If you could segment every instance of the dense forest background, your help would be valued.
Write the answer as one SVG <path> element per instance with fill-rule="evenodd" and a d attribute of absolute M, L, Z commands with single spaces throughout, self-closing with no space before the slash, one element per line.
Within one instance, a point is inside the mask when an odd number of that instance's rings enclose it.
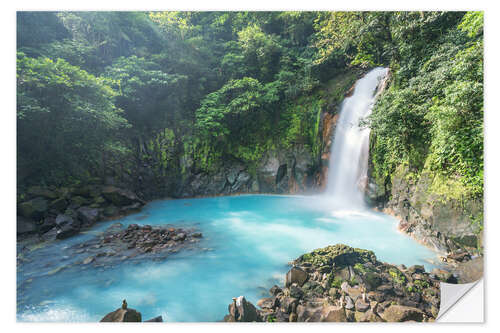
<path fill-rule="evenodd" d="M 483 200 L 483 13 L 477 12 L 17 12 L 17 135 L 18 195 L 31 185 L 61 186 L 104 181 L 111 176 L 124 181 L 136 177 L 138 167 L 150 167 L 159 183 L 166 177 L 182 179 L 187 173 L 210 172 L 228 160 L 237 160 L 252 169 L 266 151 L 301 144 L 316 158 L 320 154 L 319 109 L 340 103 L 346 90 L 360 74 L 376 66 L 391 67 L 390 85 L 377 103 L 369 120 L 363 125 L 372 127 L 371 150 L 372 177 L 379 186 L 380 197 L 389 197 L 393 176 L 404 169 L 406 178 L 417 179 L 424 174 L 434 175 L 430 190 L 442 196 L 460 200 Z M 176 182 L 169 182 L 157 195 L 164 196 L 172 192 Z M 482 222 L 482 213 L 472 219 Z"/>

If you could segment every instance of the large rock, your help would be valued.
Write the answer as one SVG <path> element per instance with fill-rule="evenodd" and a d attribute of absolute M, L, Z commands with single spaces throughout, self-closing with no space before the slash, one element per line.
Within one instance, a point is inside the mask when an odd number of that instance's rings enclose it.
<path fill-rule="evenodd" d="M 99 210 L 95 208 L 85 207 L 80 207 L 77 211 L 78 220 L 79 218 L 84 226 L 90 226 L 97 222 L 99 218 Z"/>
<path fill-rule="evenodd" d="M 37 220 L 42 218 L 45 214 L 48 208 L 47 200 L 41 197 L 38 197 L 28 201 L 23 202 L 18 205 L 18 214 L 24 217 L 33 219 Z"/>
<path fill-rule="evenodd" d="M 63 214 L 58 214 L 55 220 L 55 224 L 60 228 L 68 224 L 72 224 L 74 223 L 74 219 L 70 216 Z"/>
<path fill-rule="evenodd" d="M 228 306 L 229 314 L 225 319 L 225 321 L 248 322 L 258 322 L 262 321 L 254 305 L 246 300 L 243 295 L 237 298 L 233 299 L 233 303 Z"/>
<path fill-rule="evenodd" d="M 267 309 L 271 309 L 277 306 L 278 302 L 276 297 L 270 297 L 266 298 L 263 298 L 258 301 L 257 304 L 260 308 Z"/>
<path fill-rule="evenodd" d="M 285 286 L 288 287 L 293 283 L 297 283 L 300 287 L 301 286 L 307 281 L 308 275 L 305 271 L 298 267 L 293 267 L 287 272 Z"/>
<path fill-rule="evenodd" d="M 105 198 L 117 206 L 124 206 L 131 205 L 137 202 L 144 204 L 144 202 L 139 198 L 131 191 L 123 189 L 118 188 L 113 186 L 107 186 L 102 189 L 102 193 Z"/>
<path fill-rule="evenodd" d="M 360 316 L 358 322 L 383 322 L 384 320 L 378 316 L 376 312 L 375 312 L 371 309 L 361 314 Z"/>
<path fill-rule="evenodd" d="M 297 321 L 302 322 L 319 322 L 322 316 L 322 309 L 323 308 L 319 307 L 312 306 L 308 304 L 306 305 L 298 305 L 297 308 Z"/>
<path fill-rule="evenodd" d="M 289 291 L 290 289 L 290 295 L 292 298 L 296 298 L 300 299 L 304 295 L 304 291 L 295 283 L 294 283 L 290 286 Z"/>
<path fill-rule="evenodd" d="M 328 306 L 323 308 L 320 321 L 325 322 L 347 322 L 347 319 L 344 308 L 340 306 Z"/>
<path fill-rule="evenodd" d="M 51 209 L 62 212 L 67 208 L 68 204 L 67 200 L 64 198 L 59 198 L 52 201 L 51 201 L 49 206 L 50 208 Z"/>
<path fill-rule="evenodd" d="M 251 175 L 246 172 L 243 171 L 238 174 L 238 176 L 234 182 L 231 187 L 231 192 L 233 193 L 237 193 L 246 190 L 246 188 L 248 184 L 251 179 Z"/>
<path fill-rule="evenodd" d="M 42 234 L 47 232 L 56 226 L 55 219 L 54 217 L 49 217 L 51 216 L 44 218 L 42 222 L 38 227 L 38 231 Z"/>
<path fill-rule="evenodd" d="M 134 309 L 124 309 L 121 308 L 109 313 L 99 321 L 102 322 L 140 322 L 142 321 L 142 317 L 140 312 L 139 312 Z"/>
<path fill-rule="evenodd" d="M 55 222 L 58 229 L 57 232 L 56 238 L 59 239 L 64 239 L 72 236 L 76 234 L 80 231 L 80 222 L 77 220 L 75 220 L 71 217 L 63 214 L 59 214 L 56 218 Z"/>
<path fill-rule="evenodd" d="M 336 267 L 341 268 L 349 266 L 353 266 L 357 263 L 376 263 L 376 257 L 373 251 L 355 248 L 342 244 L 337 244 L 330 246 L 315 250 L 300 257 L 295 261 L 299 263 L 309 263 L 318 266 L 330 266 L 334 265 Z"/>
<path fill-rule="evenodd" d="M 17 234 L 25 234 L 34 233 L 37 231 L 35 223 L 33 221 L 22 216 L 17 216 Z"/>
<path fill-rule="evenodd" d="M 418 322 L 423 321 L 424 317 L 424 313 L 420 310 L 416 308 L 398 305 L 391 305 L 383 312 L 382 317 L 383 319 L 389 322 L 419 321 Z"/>
<path fill-rule="evenodd" d="M 356 311 L 362 312 L 366 312 L 370 307 L 370 304 L 369 304 L 365 302 L 360 298 L 358 298 L 355 303 L 355 307 Z"/>

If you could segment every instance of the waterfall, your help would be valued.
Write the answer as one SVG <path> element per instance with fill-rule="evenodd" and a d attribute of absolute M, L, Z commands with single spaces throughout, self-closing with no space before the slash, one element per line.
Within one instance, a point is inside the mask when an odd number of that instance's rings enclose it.
<path fill-rule="evenodd" d="M 362 78 L 356 82 L 353 94 L 345 99 L 341 107 L 339 119 L 336 126 L 330 157 L 326 195 L 330 197 L 330 201 L 335 208 L 348 208 L 357 209 L 365 207 L 362 188 L 366 185 L 367 177 L 369 139 L 370 128 L 359 126 L 360 121 L 370 114 L 381 82 L 387 76 L 388 68 L 374 68 Z"/>

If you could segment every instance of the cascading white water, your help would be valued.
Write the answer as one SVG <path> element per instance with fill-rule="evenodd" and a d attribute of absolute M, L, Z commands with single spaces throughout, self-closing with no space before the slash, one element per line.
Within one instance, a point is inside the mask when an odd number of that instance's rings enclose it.
<path fill-rule="evenodd" d="M 361 189 L 367 177 L 367 173 L 369 138 L 369 128 L 359 126 L 359 121 L 370 114 L 376 97 L 376 93 L 380 83 L 387 75 L 389 69 L 383 68 L 374 68 L 356 83 L 352 96 L 346 98 L 342 104 L 339 119 L 336 126 L 330 157 L 328 179 L 326 191 L 326 196 L 333 197 L 331 201 L 335 208 L 361 208 L 365 206 Z"/>

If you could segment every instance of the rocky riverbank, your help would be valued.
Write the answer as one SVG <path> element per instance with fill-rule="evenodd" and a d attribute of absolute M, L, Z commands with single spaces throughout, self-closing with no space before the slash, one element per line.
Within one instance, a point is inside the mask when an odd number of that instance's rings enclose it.
<path fill-rule="evenodd" d="M 38 186 L 31 187 L 18 196 L 17 219 L 17 231 L 18 239 L 33 238 L 43 241 L 67 238 L 77 234 L 81 231 L 89 228 L 98 221 L 114 219 L 131 213 L 138 212 L 146 202 L 129 190 L 111 186 L 87 185 L 79 187 L 65 187 L 61 188 L 49 187 L 45 188 Z"/>
<path fill-rule="evenodd" d="M 349 322 L 391 322 L 414 321 L 422 322 L 433 321 L 439 312 L 440 300 L 439 282 L 457 283 L 455 277 L 449 272 L 437 269 L 428 274 L 422 266 L 417 265 L 409 267 L 402 265 L 397 266 L 378 261 L 372 251 L 354 248 L 341 244 L 337 244 L 302 255 L 292 262 L 293 266 L 287 274 L 285 287 L 272 286 L 269 297 L 257 301 L 258 309 L 242 296 L 235 298 L 228 308 L 229 312 L 223 321 L 232 322 L 258 321 L 273 322 L 316 322 L 320 321 Z"/>
<path fill-rule="evenodd" d="M 411 173 L 407 167 L 399 167 L 391 178 L 390 187 L 384 190 L 371 181 L 365 191 L 368 201 L 375 206 L 377 210 L 395 217 L 399 220 L 398 229 L 422 244 L 439 253 L 443 262 L 448 266 L 450 271 L 456 272 L 461 283 L 472 282 L 482 277 L 483 233 L 478 223 L 473 223 L 472 216 L 482 216 L 483 203 L 479 200 L 461 200 L 450 198 L 443 194 L 436 193 L 436 183 L 440 182 L 435 176 L 425 173 L 414 179 L 407 175 Z M 467 263 L 471 260 L 475 263 Z"/>

